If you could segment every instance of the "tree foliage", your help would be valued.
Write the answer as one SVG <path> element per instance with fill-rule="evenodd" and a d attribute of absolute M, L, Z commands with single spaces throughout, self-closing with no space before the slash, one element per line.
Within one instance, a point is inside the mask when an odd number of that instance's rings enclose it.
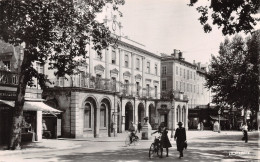
<path fill-rule="evenodd" d="M 17 93 L 15 104 L 15 109 L 13 109 L 13 117 L 11 139 L 9 145 L 10 149 L 15 149 L 20 148 L 21 138 L 21 126 L 23 110 L 25 90 L 27 85 L 33 85 L 33 78 L 37 78 L 39 80 L 39 84 L 43 87 L 47 80 L 44 74 L 39 73 L 33 66 L 34 61 L 43 64 L 49 63 L 50 69 L 55 69 L 55 75 L 59 76 L 70 75 L 74 73 L 78 65 L 87 58 L 88 51 L 87 46 L 91 42 L 94 50 L 101 56 L 101 50 L 106 48 L 113 40 L 107 27 L 96 20 L 97 13 L 102 12 L 103 7 L 108 3 L 112 4 L 114 10 L 118 10 L 117 6 L 125 2 L 122 0 L 99 0 L 95 1 L 89 0 L 78 0 L 77 2 L 72 0 L 0 0 L 0 39 L 15 46 L 22 45 L 24 46 L 24 54 L 21 64 Z"/>
<path fill-rule="evenodd" d="M 213 98 L 213 102 L 218 104 L 222 103 L 235 106 L 239 108 L 241 107 L 247 109 L 258 110 L 258 99 L 259 95 L 258 88 L 258 72 L 260 40 L 260 31 L 256 31 L 252 36 L 252 37 L 245 40 L 240 36 L 236 35 L 231 41 L 227 37 L 224 42 L 220 44 L 219 55 L 218 57 L 212 56 L 212 60 L 210 66 L 210 70 L 206 78 L 206 86 L 211 89 L 214 95 Z"/>
<path fill-rule="evenodd" d="M 260 10 L 260 0 L 211 0 L 211 2 L 210 6 L 200 6 L 196 8 L 197 10 L 201 15 L 199 19 L 200 22 L 203 26 L 204 30 L 207 34 L 209 32 L 213 29 L 208 21 L 210 16 L 211 17 L 213 21 L 213 25 L 217 25 L 220 29 L 222 26 L 222 33 L 225 35 L 230 35 L 243 31 L 247 33 L 254 31 L 254 28 L 259 20 L 259 18 L 253 16 Z M 190 6 L 193 6 L 199 0 L 190 0 Z M 212 13 L 209 17 L 209 10 L 212 10 Z"/>

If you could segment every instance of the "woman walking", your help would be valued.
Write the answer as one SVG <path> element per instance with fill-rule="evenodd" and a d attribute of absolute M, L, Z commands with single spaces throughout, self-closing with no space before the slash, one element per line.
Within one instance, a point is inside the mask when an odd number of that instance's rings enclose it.
<path fill-rule="evenodd" d="M 174 139 L 176 140 L 177 146 L 177 152 L 178 150 L 180 154 L 179 158 L 182 158 L 183 156 L 183 151 L 186 141 L 187 143 L 186 138 L 186 132 L 185 128 L 182 127 L 182 122 L 178 122 L 178 124 L 179 128 L 177 128 L 175 134 Z"/>
<path fill-rule="evenodd" d="M 161 133 L 161 142 L 160 140 L 161 148 L 161 156 L 160 156 L 162 159 L 163 148 L 166 148 L 166 157 L 170 156 L 168 154 L 168 148 L 171 147 L 172 147 L 172 146 L 169 140 L 168 135 L 168 130 L 164 123 L 165 122 L 162 122 L 159 127 L 157 131 L 156 131 L 151 134 L 157 133 L 155 132 Z"/>

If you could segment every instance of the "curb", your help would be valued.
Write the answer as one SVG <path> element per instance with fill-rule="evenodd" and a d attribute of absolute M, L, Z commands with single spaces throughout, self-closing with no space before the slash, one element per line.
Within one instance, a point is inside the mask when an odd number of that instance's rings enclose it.
<path fill-rule="evenodd" d="M 0 156 L 4 156 L 18 154 L 26 154 L 30 153 L 45 152 L 49 152 L 54 150 L 56 151 L 67 150 L 77 148 L 81 146 L 82 145 L 75 145 L 77 146 L 62 148 L 56 148 L 52 147 L 54 148 L 42 149 L 36 149 L 30 150 L 30 149 L 14 150 L 8 150 L 0 151 Z"/>

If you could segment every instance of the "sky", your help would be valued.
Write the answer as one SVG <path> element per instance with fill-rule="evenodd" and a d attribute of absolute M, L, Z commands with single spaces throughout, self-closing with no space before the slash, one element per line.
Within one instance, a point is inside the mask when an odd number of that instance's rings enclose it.
<path fill-rule="evenodd" d="M 133 40 L 145 45 L 148 50 L 155 53 L 162 53 L 171 54 L 175 48 L 183 52 L 183 56 L 187 62 L 192 62 L 194 61 L 204 63 L 210 63 L 211 54 L 218 55 L 219 44 L 224 41 L 225 38 L 222 34 L 221 29 L 214 27 L 212 33 L 204 33 L 202 26 L 198 19 L 200 15 L 196 10 L 196 6 L 190 7 L 187 5 L 190 0 L 124 0 L 126 1 L 124 5 L 119 7 L 119 10 L 123 13 L 123 17 L 118 19 L 122 24 L 123 28 L 122 30 L 124 35 Z M 208 1 L 204 0 L 207 4 Z"/>

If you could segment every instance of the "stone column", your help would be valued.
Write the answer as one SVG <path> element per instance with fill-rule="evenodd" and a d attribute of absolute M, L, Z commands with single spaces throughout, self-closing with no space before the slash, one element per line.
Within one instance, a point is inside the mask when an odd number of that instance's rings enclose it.
<path fill-rule="evenodd" d="M 122 90 L 121 83 L 124 83 L 123 78 L 123 70 L 122 65 L 123 67 L 123 61 L 124 51 L 122 49 L 118 49 L 119 57 L 119 83 L 120 81 L 119 86 L 119 92 L 123 91 Z"/>
<path fill-rule="evenodd" d="M 131 53 L 131 85 L 130 83 L 131 87 L 130 85 L 131 93 L 130 91 L 131 95 L 133 95 L 135 94 L 135 89 L 134 74 L 134 66 L 135 54 L 133 53 Z"/>
<path fill-rule="evenodd" d="M 99 105 L 96 110 L 95 117 L 94 115 L 96 125 L 95 123 L 95 132 L 94 137 L 97 138 L 101 135 L 99 135 L 100 125 L 100 107 L 99 106 L 101 105 Z"/>
<path fill-rule="evenodd" d="M 39 141 L 43 140 L 42 139 L 42 130 L 43 132 L 42 127 L 42 111 L 37 111 L 36 114 L 36 139 L 34 140 Z"/>
<path fill-rule="evenodd" d="M 146 88 L 144 87 L 146 87 L 145 82 L 145 77 L 146 79 L 145 74 L 145 69 L 146 71 L 145 67 L 146 63 L 145 64 L 145 59 L 146 58 L 142 57 L 142 88 Z M 146 96 L 145 95 L 143 91 L 143 89 L 141 89 L 140 95 L 141 94 L 142 96 Z"/>
<path fill-rule="evenodd" d="M 110 55 L 111 57 L 112 49 L 110 45 L 107 50 L 106 48 L 104 51 L 105 52 L 101 52 L 105 55 L 105 79 L 110 79 L 109 74 L 110 69 L 109 68 L 109 64 L 110 62 L 109 61 L 111 60 Z"/>
<path fill-rule="evenodd" d="M 186 120 L 185 118 L 186 122 L 185 120 L 185 127 L 187 131 L 188 129 L 188 103 L 186 107 L 186 112 L 185 116 Z"/>
<path fill-rule="evenodd" d="M 70 102 L 71 106 L 71 135 L 72 139 L 73 137 L 75 138 L 84 136 L 83 135 L 83 130 L 82 126 L 84 124 L 79 121 L 82 121 L 82 114 L 80 112 L 80 108 L 78 103 L 79 97 L 79 93 L 77 92 L 71 92 L 71 104 Z"/>

